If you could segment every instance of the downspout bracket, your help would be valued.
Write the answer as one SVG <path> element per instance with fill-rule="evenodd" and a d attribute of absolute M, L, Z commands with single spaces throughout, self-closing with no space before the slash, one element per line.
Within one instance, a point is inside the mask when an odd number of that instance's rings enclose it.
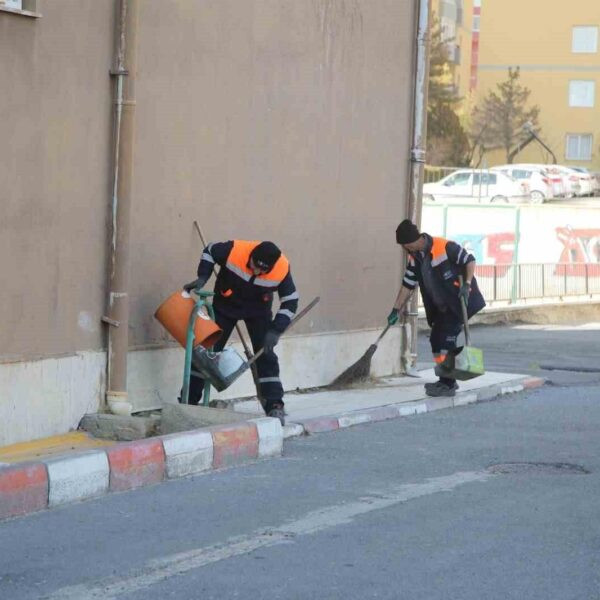
<path fill-rule="evenodd" d="M 120 325 L 120 321 L 118 321 L 106 316 L 102 316 L 101 319 L 102 322 L 114 327 L 119 327 Z"/>

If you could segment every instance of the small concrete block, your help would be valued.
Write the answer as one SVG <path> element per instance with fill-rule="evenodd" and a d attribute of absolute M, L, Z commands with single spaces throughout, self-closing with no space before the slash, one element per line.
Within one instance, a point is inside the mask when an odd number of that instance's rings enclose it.
<path fill-rule="evenodd" d="M 303 426 L 301 424 L 293 423 L 286 423 L 283 429 L 283 435 L 284 439 L 287 439 L 304 435 L 305 431 Z"/>
<path fill-rule="evenodd" d="M 161 439 L 149 439 L 123 444 L 112 447 L 106 450 L 110 467 L 110 491 L 121 491 L 133 489 L 163 481 L 165 472 L 165 456 Z"/>
<path fill-rule="evenodd" d="M 6 466 L 0 468 L 0 520 L 41 510 L 48 506 L 48 475 L 44 464 L 28 464 L 30 465 Z"/>
<path fill-rule="evenodd" d="M 426 413 L 427 411 L 427 405 L 421 402 L 417 403 L 412 402 L 399 405 L 398 409 L 400 416 L 410 416 L 410 415 Z"/>
<path fill-rule="evenodd" d="M 374 422 L 398 418 L 400 415 L 398 406 L 393 405 L 389 405 L 387 406 L 382 406 L 367 410 L 366 413 L 370 418 L 371 421 Z"/>
<path fill-rule="evenodd" d="M 481 388 L 476 391 L 477 395 L 477 401 L 485 401 L 490 400 L 502 394 L 500 385 L 491 385 L 484 388 Z"/>
<path fill-rule="evenodd" d="M 520 392 L 524 390 L 524 386 L 522 384 L 518 384 L 516 385 L 502 385 L 500 388 L 500 395 L 505 395 Z"/>
<path fill-rule="evenodd" d="M 540 387 L 544 385 L 545 383 L 545 379 L 537 377 L 531 377 L 522 381 L 522 384 L 525 389 L 532 389 Z"/>
<path fill-rule="evenodd" d="M 339 428 L 344 428 L 360 424 L 371 422 L 371 416 L 365 412 L 356 413 L 351 413 L 340 416 L 338 419 Z"/>
<path fill-rule="evenodd" d="M 182 477 L 211 469 L 213 461 L 213 441 L 211 433 L 207 431 L 193 431 L 174 434 L 162 438 L 166 459 L 166 470 L 168 478 Z"/>
<path fill-rule="evenodd" d="M 454 397 L 431 397 L 426 400 L 427 408 L 428 412 L 450 408 L 454 407 Z"/>
<path fill-rule="evenodd" d="M 258 457 L 281 456 L 283 449 L 283 430 L 280 420 L 276 418 L 263 417 L 265 418 L 254 419 L 250 422 L 255 424 L 257 428 L 259 445 L 258 448 Z"/>
<path fill-rule="evenodd" d="M 258 432 L 255 423 L 240 423 L 242 424 L 211 428 L 213 443 L 213 468 L 219 468 L 226 467 L 252 460 L 258 458 Z"/>
<path fill-rule="evenodd" d="M 233 423 L 240 423 L 256 417 L 260 417 L 264 415 L 249 413 L 242 413 L 231 410 L 201 406 L 168 403 L 163 405 L 161 419 L 160 430 L 162 434 L 167 434 L 204 428 L 216 425 L 223 425 Z"/>
<path fill-rule="evenodd" d="M 82 419 L 79 425 L 79 428 L 90 433 L 96 438 L 123 441 L 130 441 L 146 438 L 156 434 L 159 421 L 156 417 L 146 417 L 124 416 L 109 414 L 87 414 Z"/>
<path fill-rule="evenodd" d="M 301 422 L 306 433 L 309 434 L 332 431 L 339 429 L 339 420 L 335 417 L 317 417 L 319 418 L 308 419 Z"/>
<path fill-rule="evenodd" d="M 109 466 L 107 457 L 105 452 L 99 451 L 57 459 L 51 459 L 46 462 L 49 482 L 49 506 L 51 507 L 81 500 L 107 493 L 109 484 Z"/>
<path fill-rule="evenodd" d="M 454 398 L 454 406 L 462 406 L 477 402 L 478 398 L 477 393 L 471 392 L 472 393 L 466 392 L 457 394 Z"/>

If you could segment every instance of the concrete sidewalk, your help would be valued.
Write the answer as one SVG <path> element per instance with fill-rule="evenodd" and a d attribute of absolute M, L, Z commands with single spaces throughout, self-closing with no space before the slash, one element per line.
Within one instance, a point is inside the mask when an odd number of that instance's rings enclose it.
<path fill-rule="evenodd" d="M 385 378 L 374 381 L 371 385 L 341 390 L 326 390 L 309 393 L 292 393 L 285 396 L 286 424 L 284 434 L 286 438 L 307 433 L 313 433 L 378 420 L 377 415 L 390 415 L 384 418 L 390 418 L 464 405 L 542 385 L 543 379 L 512 373 L 489 372 L 478 378 L 460 383 L 460 388 L 453 398 L 432 398 L 425 395 L 424 384 L 438 380 L 432 368 L 419 371 L 419 378 L 401 376 Z M 234 403 L 234 410 L 242 412 L 255 413 L 261 409 L 257 399 Z"/>
<path fill-rule="evenodd" d="M 436 380 L 432 370 L 421 371 L 419 378 L 393 377 L 379 380 L 366 387 L 338 390 L 324 390 L 311 393 L 291 393 L 286 396 L 287 424 L 283 429 L 277 419 L 255 417 L 259 407 L 257 400 L 237 402 L 234 407 L 238 412 L 248 413 L 248 420 L 123 443 L 92 439 L 88 434 L 73 433 L 58 439 L 39 440 L 22 448 L 15 446 L 0 451 L 0 519 L 7 518 L 102 495 L 115 491 L 123 491 L 259 459 L 281 455 L 285 438 L 334 430 L 355 425 L 456 407 L 543 385 L 542 379 L 515 374 L 491 373 L 462 384 L 458 393 L 453 398 L 430 398 L 425 395 L 423 383 Z"/>

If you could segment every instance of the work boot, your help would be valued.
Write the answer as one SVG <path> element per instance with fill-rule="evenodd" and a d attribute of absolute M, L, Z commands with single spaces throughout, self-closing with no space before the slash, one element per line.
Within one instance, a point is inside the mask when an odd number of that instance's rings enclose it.
<path fill-rule="evenodd" d="M 285 425 L 285 414 L 283 406 L 275 406 L 268 411 L 267 416 L 272 418 L 276 418 L 280 420 L 282 427 Z"/>
<path fill-rule="evenodd" d="M 451 397 L 455 396 L 456 390 L 458 386 L 455 381 L 451 384 L 440 381 L 433 383 L 429 386 L 425 386 L 425 392 L 427 396 L 434 397 Z"/>
<path fill-rule="evenodd" d="M 442 381 L 440 378 L 438 381 L 434 382 L 425 383 L 424 386 L 425 390 L 438 388 L 437 387 L 441 384 L 443 384 L 448 386 L 452 380 L 448 381 Z M 459 387 L 458 383 L 454 380 L 452 384 L 453 389 L 456 391 L 460 388 Z"/>

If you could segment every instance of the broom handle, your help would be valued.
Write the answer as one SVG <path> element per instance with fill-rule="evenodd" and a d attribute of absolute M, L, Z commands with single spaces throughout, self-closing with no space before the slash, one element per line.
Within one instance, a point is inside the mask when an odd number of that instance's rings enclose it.
<path fill-rule="evenodd" d="M 238 323 L 236 321 L 235 328 L 237 333 L 243 346 L 247 359 L 251 358 L 252 354 Z M 206 246 L 206 241 L 198 223 L 195 219 L 193 223 L 196 229 L 204 248 Z M 216 264 L 215 269 L 216 274 L 218 274 L 216 271 Z"/>
<path fill-rule="evenodd" d="M 465 333 L 465 345 L 468 346 L 470 345 L 470 334 L 468 322 L 468 318 L 467 307 L 464 299 L 461 295 L 460 301 L 462 314 L 463 318 Z M 459 276 L 459 283 L 461 287 L 464 283 L 464 279 L 462 273 Z"/>
<path fill-rule="evenodd" d="M 320 301 L 320 297 L 317 296 L 302 310 L 292 319 L 287 327 L 283 333 L 285 333 L 299 320 L 304 316 Z M 253 357 L 248 360 L 248 366 L 252 366 L 255 361 L 264 353 L 264 348 L 261 348 Z"/>
<path fill-rule="evenodd" d="M 375 342 L 374 346 L 375 345 L 377 345 L 387 332 L 390 328 L 391 326 L 388 322 L 388 324 L 384 329 Z"/>
<path fill-rule="evenodd" d="M 238 322 L 236 322 L 235 329 L 242 344 L 247 361 L 251 359 L 253 355 Z M 264 406 L 264 399 L 262 395 L 261 390 L 258 373 L 256 365 L 252 364 L 251 369 L 252 376 L 256 387 L 257 397 L 260 403 Z M 194 219 L 194 226 L 196 229 L 204 248 L 207 244 L 198 222 Z M 215 275 L 218 275 L 217 266 L 215 264 Z"/>

